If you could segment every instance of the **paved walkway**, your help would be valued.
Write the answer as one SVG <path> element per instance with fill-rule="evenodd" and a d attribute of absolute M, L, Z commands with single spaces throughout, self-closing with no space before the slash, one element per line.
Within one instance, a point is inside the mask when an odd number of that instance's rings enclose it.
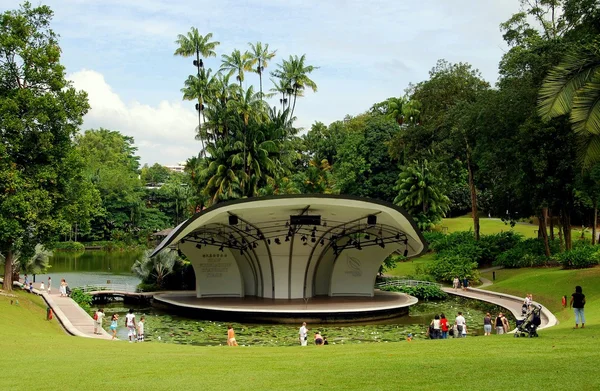
<path fill-rule="evenodd" d="M 52 308 L 54 315 L 59 322 L 68 334 L 83 337 L 109 340 L 113 338 L 103 329 L 100 330 L 100 335 L 94 334 L 94 321 L 91 316 L 78 305 L 75 301 L 68 297 L 61 297 L 58 288 L 53 286 L 49 295 L 46 291 L 39 290 L 41 283 L 33 283 L 34 289 L 33 293 L 37 294 L 42 297 L 50 308 Z M 22 282 L 14 282 L 15 287 L 22 288 Z"/>

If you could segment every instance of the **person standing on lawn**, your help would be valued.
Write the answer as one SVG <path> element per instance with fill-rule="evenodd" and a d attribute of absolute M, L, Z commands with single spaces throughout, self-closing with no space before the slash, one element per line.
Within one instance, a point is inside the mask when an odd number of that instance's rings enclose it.
<path fill-rule="evenodd" d="M 303 322 L 303 323 L 299 330 L 299 339 L 302 347 L 303 346 L 307 346 L 307 340 L 308 330 L 306 326 L 306 322 Z"/>
<path fill-rule="evenodd" d="M 586 301 L 585 296 L 582 292 L 582 286 L 576 286 L 575 291 L 572 295 L 570 302 L 570 308 L 574 308 L 575 318 L 575 327 L 577 330 L 580 320 L 581 322 L 581 328 L 585 328 L 585 323 L 584 308 Z"/>
<path fill-rule="evenodd" d="M 448 337 L 449 325 L 444 313 L 440 314 L 440 320 L 441 334 L 441 338 L 443 339 L 447 339 Z"/>
<path fill-rule="evenodd" d="M 128 330 L 128 334 L 129 342 L 132 343 L 136 340 L 136 327 L 135 316 L 133 313 L 133 309 L 130 309 L 128 313 L 127 315 L 126 313 L 126 325 Z"/>

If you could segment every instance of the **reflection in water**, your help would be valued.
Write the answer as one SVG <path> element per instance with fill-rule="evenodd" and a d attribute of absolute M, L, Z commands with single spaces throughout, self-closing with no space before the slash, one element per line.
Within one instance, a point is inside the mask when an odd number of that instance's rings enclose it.
<path fill-rule="evenodd" d="M 406 340 L 407 333 L 412 333 L 416 339 L 425 339 L 427 326 L 436 314 L 444 312 L 452 324 L 457 312 L 462 311 L 465 317 L 470 336 L 482 335 L 485 312 L 490 311 L 495 314 L 499 311 L 498 307 L 488 305 L 475 301 L 453 297 L 447 300 L 438 302 L 423 302 L 411 307 L 410 316 L 368 324 L 308 324 L 311 337 L 317 331 L 326 336 L 330 344 L 382 343 Z M 146 317 L 145 340 L 164 343 L 217 346 L 226 344 L 227 322 L 209 321 L 187 318 L 170 314 L 149 306 L 126 306 L 121 302 L 114 302 L 104 307 L 108 319 L 114 313 L 119 313 L 121 320 L 130 307 L 134 309 L 137 321 L 143 313 Z M 298 344 L 298 325 L 282 325 L 239 323 L 231 323 L 235 330 L 237 340 L 240 345 L 283 346 L 293 346 Z M 120 323 L 117 336 L 121 339 L 127 339 L 126 327 Z M 510 322 L 514 327 L 514 319 Z"/>
<path fill-rule="evenodd" d="M 105 284 L 109 281 L 116 284 L 126 284 L 134 286 L 140 283 L 140 279 L 131 273 L 131 268 L 133 264 L 141 255 L 142 251 L 114 251 L 110 252 L 102 251 L 86 251 L 77 253 L 69 252 L 54 252 L 50 260 L 51 267 L 46 274 L 36 276 L 36 282 L 46 281 L 49 276 L 53 279 L 53 288 L 57 290 L 61 279 L 65 277 L 70 287 L 74 287 L 92 284 Z"/>

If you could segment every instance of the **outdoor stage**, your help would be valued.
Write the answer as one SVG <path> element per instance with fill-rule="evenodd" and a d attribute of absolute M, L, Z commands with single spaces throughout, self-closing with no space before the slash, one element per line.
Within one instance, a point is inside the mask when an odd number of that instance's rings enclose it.
<path fill-rule="evenodd" d="M 241 322 L 294 323 L 304 322 L 321 323 L 373 321 L 388 319 L 408 315 L 409 306 L 417 303 L 418 299 L 401 293 L 387 292 L 376 290 L 373 297 L 316 296 L 309 299 L 272 299 L 256 297 L 231 297 L 197 298 L 194 291 L 158 294 L 154 295 L 153 306 L 175 312 L 188 317 L 196 317 L 204 319 Z"/>

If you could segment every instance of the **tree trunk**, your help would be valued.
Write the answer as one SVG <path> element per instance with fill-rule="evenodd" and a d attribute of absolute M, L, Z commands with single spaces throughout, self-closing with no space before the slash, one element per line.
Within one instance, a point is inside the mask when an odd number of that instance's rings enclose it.
<path fill-rule="evenodd" d="M 3 289 L 8 292 L 12 291 L 13 283 L 13 272 L 12 268 L 13 254 L 11 250 L 7 250 L 5 254 L 5 259 L 4 278 Z"/>
<path fill-rule="evenodd" d="M 562 223 L 561 213 L 559 211 L 558 222 L 558 230 L 559 238 L 560 250 L 563 251 L 565 250 L 563 234 Z"/>
<path fill-rule="evenodd" d="M 259 80 L 260 90 L 260 94 L 261 100 L 263 100 L 262 85 L 262 71 L 260 71 L 260 64 L 259 66 Z"/>
<path fill-rule="evenodd" d="M 551 208 L 548 211 L 549 222 L 550 232 L 550 238 L 553 242 L 555 240 L 554 231 L 554 221 Z"/>
<path fill-rule="evenodd" d="M 294 96 L 292 110 L 289 118 L 292 119 L 293 117 L 293 113 L 295 109 L 296 100 L 297 94 L 297 90 L 294 89 Z"/>
<path fill-rule="evenodd" d="M 201 114 L 202 112 L 202 108 L 201 95 L 199 95 L 198 98 L 198 117 L 199 123 L 198 132 L 198 136 L 201 142 L 201 151 L 200 156 L 203 157 L 205 152 L 204 141 L 202 137 L 202 132 L 201 128 L 202 122 Z M 196 51 L 197 57 L 197 68 L 198 82 L 200 82 L 200 76 L 201 78 L 200 69 L 200 63 L 199 52 L 198 50 Z"/>
<path fill-rule="evenodd" d="M 471 196 L 472 212 L 472 216 L 474 227 L 474 236 L 477 242 L 480 238 L 480 225 L 478 213 L 477 202 L 477 191 L 474 182 L 474 175 L 471 162 L 471 159 L 468 142 L 467 144 L 467 163 L 469 183 L 470 190 Z"/>
<path fill-rule="evenodd" d="M 561 212 L 561 224 L 563 231 L 564 240 L 565 246 L 565 250 L 571 250 L 572 248 L 571 223 L 570 225 L 570 215 L 569 211 L 564 208 Z"/>
<path fill-rule="evenodd" d="M 597 202 L 595 202 L 594 205 L 594 214 L 592 226 L 592 245 L 594 245 L 596 244 L 596 240 L 597 222 L 597 214 L 598 210 L 597 206 Z"/>
<path fill-rule="evenodd" d="M 551 256 L 549 242 L 548 238 L 547 225 L 546 223 L 547 219 L 548 208 L 542 208 L 542 213 L 540 217 L 539 218 L 539 232 L 541 232 L 541 236 L 544 242 L 544 246 L 546 258 L 550 258 Z"/>

